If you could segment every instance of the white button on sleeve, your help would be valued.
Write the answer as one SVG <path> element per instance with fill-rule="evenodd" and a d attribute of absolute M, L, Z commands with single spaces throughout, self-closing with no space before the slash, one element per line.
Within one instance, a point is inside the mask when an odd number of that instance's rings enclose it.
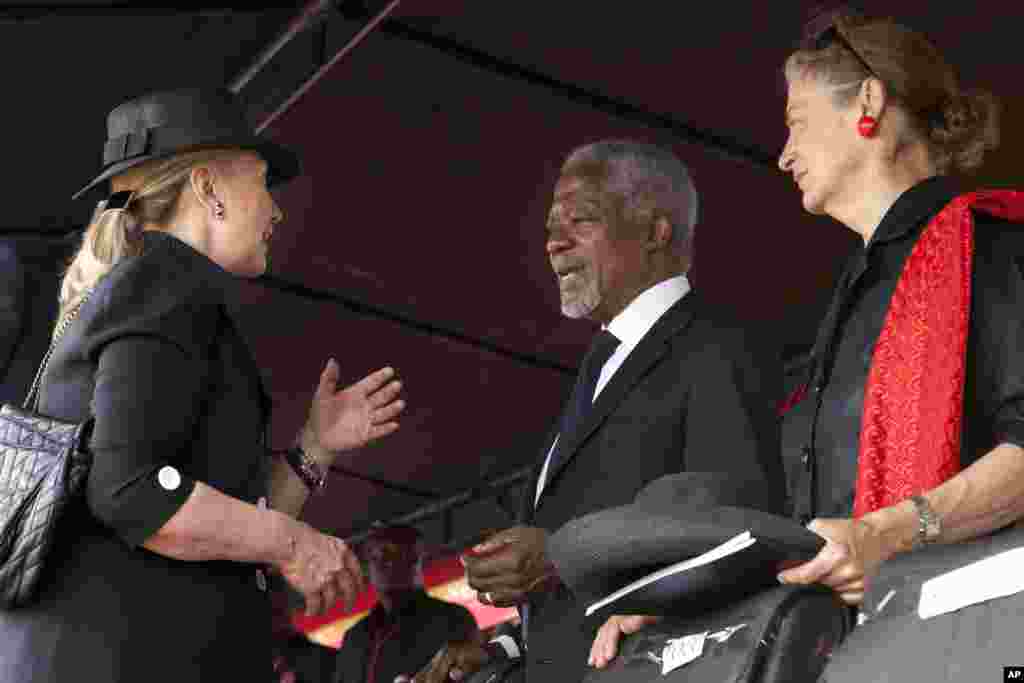
<path fill-rule="evenodd" d="M 182 478 L 178 470 L 171 466 L 165 466 L 159 470 L 157 478 L 159 483 L 165 490 L 172 491 L 176 490 L 182 484 Z"/>

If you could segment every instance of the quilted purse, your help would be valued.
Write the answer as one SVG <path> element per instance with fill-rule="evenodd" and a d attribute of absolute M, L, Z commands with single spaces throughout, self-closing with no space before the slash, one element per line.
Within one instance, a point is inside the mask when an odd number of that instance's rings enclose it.
<path fill-rule="evenodd" d="M 85 448 L 93 422 L 91 418 L 80 424 L 54 419 L 37 413 L 39 384 L 54 348 L 91 293 L 87 292 L 80 302 L 62 321 L 36 375 L 23 408 L 6 404 L 0 407 L 0 608 L 13 609 L 29 604 L 36 593 L 44 564 L 53 546 L 58 521 L 66 508 L 82 492 L 91 462 L 91 456 Z"/>

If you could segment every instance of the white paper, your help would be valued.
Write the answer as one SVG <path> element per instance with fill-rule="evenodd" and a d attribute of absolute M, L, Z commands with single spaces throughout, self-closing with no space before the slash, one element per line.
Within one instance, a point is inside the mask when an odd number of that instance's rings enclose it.
<path fill-rule="evenodd" d="M 1024 546 L 986 558 L 926 581 L 922 584 L 918 612 L 920 618 L 925 619 L 957 610 L 970 605 L 1015 594 L 1024 590 Z"/>
<path fill-rule="evenodd" d="M 662 653 L 662 675 L 666 675 L 672 671 L 698 658 L 702 653 L 708 632 L 703 632 L 668 641 Z"/>
<path fill-rule="evenodd" d="M 586 610 L 586 616 L 589 616 L 603 607 L 649 584 L 668 576 L 708 564 L 735 553 L 748 547 L 756 542 L 749 531 L 746 531 L 699 556 L 676 563 L 640 579 L 618 590 L 597 602 L 590 605 Z"/>
<path fill-rule="evenodd" d="M 896 595 L 896 591 L 892 589 L 887 592 L 887 593 L 877 605 L 874 611 L 875 615 L 881 612 L 892 598 Z"/>
<path fill-rule="evenodd" d="M 718 631 L 709 633 L 706 639 L 721 643 L 725 642 L 740 630 L 747 627 L 746 623 L 728 627 L 727 627 Z"/>

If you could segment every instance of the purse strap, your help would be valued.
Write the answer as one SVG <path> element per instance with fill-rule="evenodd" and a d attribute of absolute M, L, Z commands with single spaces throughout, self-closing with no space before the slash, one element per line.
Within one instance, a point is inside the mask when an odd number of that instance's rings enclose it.
<path fill-rule="evenodd" d="M 86 290 L 77 304 L 64 317 L 58 324 L 54 337 L 46 353 L 43 358 L 35 376 L 28 395 L 23 405 L 26 410 L 37 412 L 38 404 L 38 389 L 53 351 L 68 328 L 78 316 L 81 309 L 93 292 L 93 287 Z"/>

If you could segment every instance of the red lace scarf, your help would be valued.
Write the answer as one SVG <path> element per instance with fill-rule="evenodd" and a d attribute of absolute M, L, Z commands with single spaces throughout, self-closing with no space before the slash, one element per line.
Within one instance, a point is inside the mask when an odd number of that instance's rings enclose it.
<path fill-rule="evenodd" d="M 1008 191 L 982 191 L 958 196 L 932 219 L 916 243 L 902 271 L 874 352 L 865 391 L 853 517 L 901 502 L 911 496 L 937 487 L 960 471 L 960 443 L 964 401 L 965 363 L 970 318 L 972 257 L 974 249 L 973 208 L 1012 221 L 1024 221 L 1024 193 Z"/>
<path fill-rule="evenodd" d="M 974 247 L 973 209 L 1015 222 L 1024 222 L 1024 192 L 993 190 L 959 195 L 936 215 L 925 228 L 904 265 L 873 354 L 865 389 L 853 517 L 901 502 L 910 496 L 932 489 L 959 473 L 960 467 L 960 442 L 963 413 L 965 363 L 970 316 L 972 259 Z M 803 398 L 803 387 L 782 405 L 783 412 Z"/>

